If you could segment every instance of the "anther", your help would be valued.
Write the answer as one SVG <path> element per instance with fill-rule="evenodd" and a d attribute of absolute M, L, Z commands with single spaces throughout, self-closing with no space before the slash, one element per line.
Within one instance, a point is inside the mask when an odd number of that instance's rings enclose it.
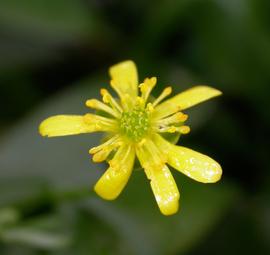
<path fill-rule="evenodd" d="M 150 113 L 154 111 L 154 107 L 153 107 L 152 103 L 148 103 L 146 107 L 146 110 Z"/>
<path fill-rule="evenodd" d="M 150 93 L 156 84 L 157 80 L 156 76 L 151 78 L 146 78 L 143 83 L 139 85 L 140 90 L 141 92 L 141 96 L 143 100 L 143 106 L 145 105 L 147 101 L 150 94 Z"/>
<path fill-rule="evenodd" d="M 104 103 L 109 104 L 114 110 L 120 112 L 118 113 L 122 113 L 122 108 L 120 106 L 111 95 L 106 89 L 102 88 L 100 91 L 101 96 L 102 94 L 102 99 Z"/>
<path fill-rule="evenodd" d="M 104 149 L 98 152 L 93 155 L 92 160 L 95 162 L 101 162 L 105 160 L 106 160 L 106 159 L 110 153 L 111 151 L 112 150 L 108 150 Z"/>
<path fill-rule="evenodd" d="M 153 107 L 154 107 L 159 104 L 162 100 L 171 94 L 172 90 L 172 88 L 170 87 L 166 87 L 159 96 L 153 103 Z"/>
<path fill-rule="evenodd" d="M 188 134 L 190 131 L 190 127 L 188 126 L 183 126 L 179 127 L 179 130 L 181 134 Z"/>
<path fill-rule="evenodd" d="M 169 124 L 185 122 L 187 120 L 188 116 L 188 115 L 182 113 L 182 112 L 178 112 L 168 117 L 161 119 L 157 120 L 156 123 L 158 125 L 169 125 Z"/>
<path fill-rule="evenodd" d="M 98 100 L 94 99 L 90 99 L 86 101 L 86 106 L 89 106 L 87 107 L 93 108 L 97 106 L 97 102 L 96 101 Z"/>
<path fill-rule="evenodd" d="M 188 115 L 186 114 L 180 114 L 179 116 L 179 120 L 180 122 L 184 122 L 188 119 Z"/>

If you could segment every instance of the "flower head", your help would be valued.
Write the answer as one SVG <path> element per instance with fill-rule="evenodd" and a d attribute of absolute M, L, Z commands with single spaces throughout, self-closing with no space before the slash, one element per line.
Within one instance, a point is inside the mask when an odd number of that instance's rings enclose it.
<path fill-rule="evenodd" d="M 96 114 L 90 113 L 83 115 L 59 115 L 50 117 L 42 122 L 39 129 L 41 135 L 49 137 L 71 135 L 101 131 L 107 133 L 105 142 L 99 146 L 91 148 L 89 152 L 93 157 L 94 162 L 108 161 L 109 167 L 93 188 L 98 195 L 105 199 L 111 200 L 117 198 L 127 183 L 132 172 L 135 160 L 138 159 L 148 178 L 157 203 L 161 212 L 165 215 L 170 215 L 178 212 L 180 194 L 168 165 L 197 181 L 205 183 L 212 183 L 217 181 L 221 178 L 222 170 L 219 164 L 209 157 L 184 147 L 173 144 L 166 139 L 166 135 L 173 133 L 178 135 L 189 133 L 190 129 L 185 123 L 188 117 L 182 111 L 201 102 L 220 95 L 220 91 L 207 86 L 197 86 L 183 92 L 169 99 L 163 100 L 172 93 L 171 87 L 165 88 L 155 100 L 150 100 L 150 94 L 157 81 L 156 77 L 146 78 L 140 85 L 138 81 L 137 70 L 133 61 L 125 61 L 111 67 L 109 71 L 111 78 L 111 85 L 120 98 L 116 99 L 105 89 L 101 89 L 102 102 L 93 98 L 86 101 L 86 106 L 96 110 Z"/>

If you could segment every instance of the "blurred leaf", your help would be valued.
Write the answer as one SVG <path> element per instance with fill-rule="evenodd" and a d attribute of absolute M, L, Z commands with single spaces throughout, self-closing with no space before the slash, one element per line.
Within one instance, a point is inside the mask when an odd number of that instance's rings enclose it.
<path fill-rule="evenodd" d="M 51 250 L 58 249 L 63 249 L 71 244 L 72 236 L 72 232 L 69 226 L 72 226 L 71 222 L 67 221 L 67 217 L 58 213 L 50 214 L 46 216 L 36 217 L 26 221 L 17 223 L 18 224 L 6 228 L 1 231 L 0 236 L 1 241 L 7 244 L 28 246 L 37 249 Z"/>
<path fill-rule="evenodd" d="M 69 239 L 65 236 L 67 235 L 46 232 L 28 227 L 17 227 L 15 228 L 7 229 L 0 234 L 0 239 L 4 242 L 12 244 L 12 243 L 19 244 L 28 245 L 36 248 L 49 250 L 47 249 L 57 249 L 65 247 L 69 244 Z"/>
<path fill-rule="evenodd" d="M 18 221 L 20 217 L 20 215 L 17 210 L 13 209 L 15 208 L 10 208 L 6 207 L 8 208 L 0 208 L 0 230 L 1 232 L 1 228 L 14 223 Z"/>

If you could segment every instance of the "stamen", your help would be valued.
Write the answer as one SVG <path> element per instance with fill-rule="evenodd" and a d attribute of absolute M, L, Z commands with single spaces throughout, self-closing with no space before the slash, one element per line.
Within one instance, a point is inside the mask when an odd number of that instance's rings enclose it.
<path fill-rule="evenodd" d="M 135 103 L 138 108 L 143 108 L 144 106 L 144 101 L 142 97 L 137 97 L 136 99 L 136 103 Z"/>
<path fill-rule="evenodd" d="M 181 113 L 183 112 L 178 112 L 166 118 L 157 120 L 156 123 L 158 125 L 167 125 L 181 122 L 185 122 L 188 118 L 188 115 L 186 114 Z"/>
<path fill-rule="evenodd" d="M 149 113 L 152 113 L 154 111 L 154 107 L 153 107 L 152 103 L 148 103 L 146 107 L 146 111 Z"/>
<path fill-rule="evenodd" d="M 188 126 L 183 126 L 179 127 L 179 130 L 181 134 L 188 134 L 190 131 L 190 127 Z"/>
<path fill-rule="evenodd" d="M 173 126 L 169 126 L 167 130 L 167 132 L 171 133 L 175 133 L 177 131 L 177 127 Z"/>
<path fill-rule="evenodd" d="M 90 124 L 92 125 L 94 124 L 97 131 L 100 129 L 101 130 L 113 131 L 114 132 L 118 130 L 118 126 L 117 124 L 118 122 L 114 119 L 112 119 L 108 118 L 93 114 L 88 113 L 84 115 L 83 118 L 85 122 Z"/>
<path fill-rule="evenodd" d="M 172 90 L 172 88 L 170 87 L 166 87 L 159 96 L 153 103 L 153 107 L 154 107 L 159 104 L 162 100 L 171 94 Z"/>
<path fill-rule="evenodd" d="M 110 104 L 111 107 L 117 111 L 121 113 L 123 112 L 121 111 L 123 111 L 121 107 L 112 96 L 106 89 L 101 89 L 100 92 L 103 98 L 102 98 L 104 103 L 109 104 Z"/>
<path fill-rule="evenodd" d="M 98 100 L 94 99 L 90 99 L 86 101 L 86 106 L 87 106 L 94 109 L 103 111 L 117 118 L 118 118 L 122 115 L 117 111 L 116 111 L 110 107 L 106 105 Z"/>
<path fill-rule="evenodd" d="M 128 145 L 122 145 L 117 151 L 113 159 L 108 162 L 111 168 L 115 168 L 116 169 L 120 167 L 122 163 L 122 162 L 126 161 L 126 160 L 130 153 L 132 148 L 132 146 Z M 123 155 L 124 153 L 124 157 Z"/>
<path fill-rule="evenodd" d="M 123 144 L 120 139 L 120 135 L 116 135 L 104 143 L 96 147 L 91 148 L 89 151 L 90 154 L 94 154 L 92 160 L 95 162 L 101 162 L 107 159 L 107 158 L 112 151 L 113 150 Z"/>
<path fill-rule="evenodd" d="M 110 154 L 112 150 L 104 149 L 100 151 L 99 151 L 93 155 L 92 159 L 94 163 L 95 162 L 98 163 L 106 160 L 109 155 Z"/>
<path fill-rule="evenodd" d="M 164 132 L 173 133 L 178 132 L 182 134 L 188 134 L 190 131 L 190 127 L 188 126 L 182 125 L 184 126 L 178 126 L 180 127 L 174 126 L 160 126 L 156 128 L 156 131 L 160 133 L 166 133 Z"/>
<path fill-rule="evenodd" d="M 122 92 L 124 91 L 120 91 L 118 87 L 118 85 L 117 87 L 114 80 L 111 80 L 110 83 L 113 88 L 117 93 L 121 101 L 121 104 L 124 111 L 131 110 L 134 104 L 134 102 L 130 95 L 131 94 L 125 93 Z"/>
<path fill-rule="evenodd" d="M 144 100 L 144 104 L 146 103 L 151 92 L 155 85 L 156 85 L 157 79 L 156 77 L 151 77 L 153 78 L 146 78 L 143 83 L 139 85 L 140 90 L 142 95 L 142 99 Z"/>
<path fill-rule="evenodd" d="M 89 153 L 92 154 L 96 153 L 106 147 L 111 145 L 115 143 L 119 143 L 120 139 L 120 136 L 118 135 L 116 135 L 114 136 L 102 144 L 98 146 L 94 147 L 89 150 Z"/>

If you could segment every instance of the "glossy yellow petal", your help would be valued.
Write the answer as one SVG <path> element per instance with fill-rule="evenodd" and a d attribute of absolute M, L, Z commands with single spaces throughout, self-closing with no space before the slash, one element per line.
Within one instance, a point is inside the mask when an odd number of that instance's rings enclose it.
<path fill-rule="evenodd" d="M 132 97 L 136 97 L 138 92 L 138 79 L 137 70 L 136 66 L 134 62 L 130 60 L 126 60 L 128 61 L 121 62 L 111 67 L 110 66 L 109 72 L 112 79 L 111 82 L 112 87 L 114 88 L 119 95 L 121 99 L 123 99 L 126 93 L 127 94 L 132 98 Z"/>
<path fill-rule="evenodd" d="M 150 184 L 161 212 L 165 215 L 170 215 L 174 214 L 178 211 L 179 205 L 179 199 L 180 195 L 177 187 L 173 177 L 170 171 L 166 165 L 164 165 L 163 168 L 159 169 L 155 169 L 153 172 Z"/>
<path fill-rule="evenodd" d="M 166 154 L 167 158 L 168 164 L 180 171 L 191 178 L 197 181 L 205 183 L 212 183 L 216 182 L 221 179 L 222 174 L 222 170 L 220 165 L 215 161 L 211 158 L 205 155 L 190 149 L 181 146 L 177 146 L 170 143 L 160 136 L 157 133 L 154 137 L 154 140 L 157 146 Z"/>
<path fill-rule="evenodd" d="M 113 130 L 115 125 L 114 120 L 109 119 L 99 116 L 91 114 L 87 114 L 83 116 L 77 115 L 58 115 L 50 117 L 46 119 L 41 123 L 39 127 L 39 131 L 42 136 L 46 136 L 50 137 L 59 136 L 74 135 L 84 133 L 89 133 L 97 131 L 106 131 Z"/>
<path fill-rule="evenodd" d="M 147 176 L 150 180 L 150 184 L 155 197 L 157 203 L 162 214 L 167 215 L 171 215 L 177 212 L 179 207 L 179 201 L 180 195 L 177 186 L 171 173 L 167 166 L 163 163 L 163 164 L 158 163 L 158 160 L 154 158 L 158 155 L 151 155 L 146 148 L 138 147 L 136 150 L 136 154 L 141 164 L 144 169 Z M 159 162 L 163 161 L 160 158 Z M 146 143 L 144 147 L 148 145 Z"/>
<path fill-rule="evenodd" d="M 156 118 L 162 118 L 172 114 L 178 111 L 186 109 L 211 98 L 218 96 L 222 94 L 222 92 L 216 89 L 206 86 L 197 86 L 178 94 L 175 96 L 156 106 L 155 110 L 153 113 L 153 117 Z"/>
<path fill-rule="evenodd" d="M 119 148 L 114 157 L 110 163 L 110 166 L 100 179 L 99 179 L 94 188 L 95 192 L 104 199 L 111 200 L 117 198 L 123 189 L 125 187 L 132 172 L 134 162 L 135 154 L 134 149 L 130 146 L 124 145 Z"/>

